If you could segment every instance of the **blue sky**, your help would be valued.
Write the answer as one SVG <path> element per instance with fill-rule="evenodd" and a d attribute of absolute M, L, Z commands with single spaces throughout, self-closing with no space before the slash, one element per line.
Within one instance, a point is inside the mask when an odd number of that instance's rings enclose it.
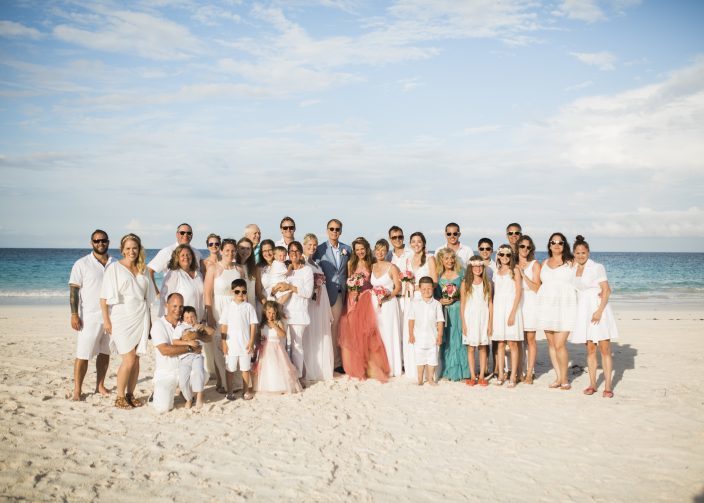
<path fill-rule="evenodd" d="M 704 2 L 615 0 L 549 1 L 505 0 L 426 1 L 296 0 L 276 2 L 156 0 L 128 2 L 13 1 L 0 4 L 0 247 L 83 247 L 92 228 L 106 228 L 115 241 L 126 232 L 137 232 L 151 249 L 170 243 L 177 223 L 190 221 L 201 247 L 209 231 L 238 238 L 246 223 L 259 223 L 265 236 L 278 237 L 279 218 L 289 214 L 297 220 L 297 237 L 312 231 L 323 237 L 328 218 L 342 218 L 347 243 L 359 234 L 376 241 L 392 223 L 427 235 L 431 249 L 441 245 L 446 222 L 459 222 L 465 242 L 475 247 L 479 236 L 500 240 L 506 224 L 518 220 L 542 247 L 552 231 L 585 235 L 595 250 L 704 251 L 704 38 L 701 34 Z"/>

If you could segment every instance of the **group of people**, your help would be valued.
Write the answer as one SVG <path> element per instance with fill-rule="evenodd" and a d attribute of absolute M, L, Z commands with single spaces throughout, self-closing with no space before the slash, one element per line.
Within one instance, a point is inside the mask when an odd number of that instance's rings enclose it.
<path fill-rule="evenodd" d="M 432 255 L 427 252 L 424 233 L 413 232 L 406 247 L 403 230 L 395 225 L 373 246 L 361 236 L 348 245 L 341 242 L 342 222 L 333 218 L 326 224 L 327 239 L 321 243 L 314 234 L 306 234 L 301 242 L 295 239 L 296 223 L 288 215 L 280 221 L 281 239 L 262 239 L 258 225 L 248 225 L 239 241 L 211 234 L 206 238 L 207 257 L 191 245 L 194 230 L 186 223 L 177 226 L 176 241 L 158 252 L 148 264 L 140 238 L 132 233 L 121 238 L 119 261 L 108 255 L 108 233 L 98 229 L 91 234 L 92 252 L 75 263 L 69 281 L 72 328 L 78 332 L 72 399 L 79 400 L 89 360 L 96 356 L 97 392 L 108 395 L 104 382 L 111 350 L 123 357 L 117 373 L 116 407 L 130 409 L 144 405 L 134 394 L 139 372 L 139 357 L 146 352 L 150 334 L 155 352 L 153 405 L 163 411 L 172 408 L 175 391 L 180 388 L 188 407 L 202 407 L 204 386 L 212 376 L 217 390 L 233 401 L 240 386 L 247 401 L 257 392 L 291 393 L 301 391 L 306 382 L 332 379 L 336 372 L 360 379 L 373 378 L 381 381 L 403 375 L 421 384 L 436 385 L 439 378 L 465 382 L 469 386 L 486 386 L 491 378 L 498 385 L 532 384 L 537 353 L 536 333 L 545 332 L 555 377 L 549 388 L 569 390 L 567 340 L 586 344 L 590 384 L 583 393 L 596 394 L 597 349 L 601 354 L 605 385 L 603 397 L 613 397 L 610 341 L 619 335 L 608 303 L 610 290 L 604 267 L 589 258 L 589 244 L 579 235 L 571 248 L 562 232 L 551 235 L 547 247 L 548 257 L 541 265 L 535 258 L 535 244 L 516 222 L 506 227 L 506 242 L 495 249 L 491 238 L 479 239 L 477 254 L 460 241 L 460 225 L 451 222 L 445 227 L 446 243 Z M 157 285 L 156 273 L 163 273 L 162 285 Z"/>

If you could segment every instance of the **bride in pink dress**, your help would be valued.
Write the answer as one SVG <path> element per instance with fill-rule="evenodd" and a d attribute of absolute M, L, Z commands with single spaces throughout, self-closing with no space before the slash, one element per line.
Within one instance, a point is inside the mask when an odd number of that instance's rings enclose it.
<path fill-rule="evenodd" d="M 340 318 L 340 329 L 339 341 L 344 369 L 347 375 L 360 379 L 365 379 L 369 377 L 385 382 L 388 378 L 390 371 L 385 348 L 378 328 L 374 304 L 376 299 L 371 290 L 372 286 L 370 280 L 372 265 L 372 255 L 369 242 L 360 236 L 352 242 L 353 253 L 348 263 L 348 287 L 347 306 L 346 313 Z M 350 286 L 356 281 L 356 286 Z"/>

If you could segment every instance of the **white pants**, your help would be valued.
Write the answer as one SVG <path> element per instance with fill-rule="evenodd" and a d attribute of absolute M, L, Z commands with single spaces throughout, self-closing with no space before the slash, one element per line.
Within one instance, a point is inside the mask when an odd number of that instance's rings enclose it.
<path fill-rule="evenodd" d="M 342 367 L 341 353 L 338 340 L 339 334 L 339 322 L 344 306 L 342 298 L 342 293 L 338 293 L 338 295 L 335 304 L 331 305 L 332 316 L 333 318 L 331 329 L 332 333 L 333 350 L 334 358 L 334 368 Z"/>
<path fill-rule="evenodd" d="M 293 364 L 297 368 L 299 378 L 303 377 L 304 361 L 303 338 L 307 325 L 288 325 L 288 332 L 290 340 L 289 355 Z"/>
<path fill-rule="evenodd" d="M 203 354 L 191 353 L 179 359 L 179 386 L 184 397 L 188 401 L 193 400 L 193 393 L 202 392 L 209 374 L 205 371 Z"/>
<path fill-rule="evenodd" d="M 152 406 L 159 412 L 167 412 L 174 408 L 174 397 L 179 379 L 179 373 L 178 368 L 165 370 L 156 370 L 153 377 L 154 389 Z"/>

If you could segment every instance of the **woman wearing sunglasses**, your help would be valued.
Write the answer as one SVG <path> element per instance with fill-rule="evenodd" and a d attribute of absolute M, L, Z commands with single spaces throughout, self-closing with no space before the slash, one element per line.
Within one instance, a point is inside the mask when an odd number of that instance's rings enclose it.
<path fill-rule="evenodd" d="M 206 241 L 207 249 L 209 253 L 209 256 L 201 260 L 201 271 L 206 271 L 211 266 L 216 264 L 221 258 L 220 254 L 221 238 L 216 234 L 212 233 L 208 235 Z"/>
<path fill-rule="evenodd" d="M 521 311 L 523 319 L 525 340 L 527 348 L 527 361 L 525 367 L 526 374 L 525 379 L 525 384 L 533 384 L 534 369 L 537 355 L 536 335 L 537 325 L 537 293 L 540 287 L 540 264 L 535 258 L 535 246 L 531 236 L 525 235 L 518 242 L 518 270 L 522 277 L 522 287 L 523 293 L 521 303 Z"/>
<path fill-rule="evenodd" d="M 537 295 L 538 326 L 544 330 L 548 341 L 549 353 L 553 368 L 556 374 L 556 380 L 548 386 L 553 389 L 570 390 L 571 386 L 568 379 L 568 367 L 569 357 L 566 345 L 570 332 L 574 329 L 577 312 L 577 294 L 573 283 L 574 271 L 573 262 L 574 258 L 564 234 L 558 232 L 552 234 L 548 242 L 548 258 L 543 262 L 540 274 L 540 280 L 542 284 Z"/>

